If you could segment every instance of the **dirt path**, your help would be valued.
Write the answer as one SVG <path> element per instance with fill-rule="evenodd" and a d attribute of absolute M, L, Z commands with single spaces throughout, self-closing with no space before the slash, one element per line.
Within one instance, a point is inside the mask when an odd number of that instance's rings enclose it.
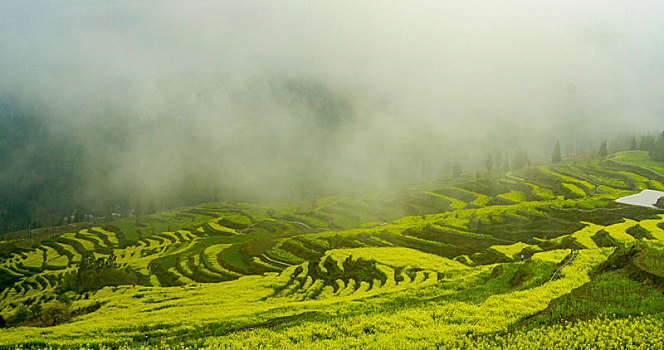
<path fill-rule="evenodd" d="M 549 208 L 554 210 L 569 211 L 589 212 L 602 211 L 600 210 L 606 211 L 610 211 L 621 210 L 625 209 L 625 207 L 611 208 L 598 208 L 590 209 L 570 208 L 564 208 L 552 206 L 549 206 Z"/>
<path fill-rule="evenodd" d="M 613 156 L 613 157 L 609 159 L 609 161 L 619 165 L 630 167 L 636 167 L 647 171 L 660 177 L 664 180 L 664 174 L 661 173 L 653 169 L 646 167 L 638 165 L 620 162 L 615 160 L 615 156 Z"/>
<path fill-rule="evenodd" d="M 321 228 L 317 227 L 312 227 L 304 223 L 298 221 L 294 221 L 276 218 L 272 220 L 279 221 L 294 224 L 302 226 L 309 230 L 330 231 L 332 231 L 332 229 Z M 243 229 L 237 230 L 236 231 L 242 234 L 245 234 L 244 231 L 248 230 L 253 227 L 262 222 L 271 221 L 271 220 L 264 219 L 255 222 L 247 226 L 247 227 Z"/>
<path fill-rule="evenodd" d="M 275 260 L 271 258 L 264 254 L 261 254 L 260 256 L 269 261 L 275 263 L 283 265 L 289 267 L 294 265 L 287 263 Z"/>
<path fill-rule="evenodd" d="M 573 249 L 572 250 L 572 251 L 570 259 L 564 264 L 555 271 L 551 277 L 550 281 L 549 282 L 553 281 L 553 280 L 558 272 L 563 268 L 573 261 L 577 253 L 577 251 Z"/>

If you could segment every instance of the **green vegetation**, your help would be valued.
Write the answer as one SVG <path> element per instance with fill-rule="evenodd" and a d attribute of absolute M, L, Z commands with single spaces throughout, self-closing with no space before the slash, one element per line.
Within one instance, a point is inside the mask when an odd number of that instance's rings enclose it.
<path fill-rule="evenodd" d="M 648 154 L 648 152 L 642 151 L 626 151 L 624 152 L 619 152 L 613 159 L 619 162 L 631 165 L 639 166 L 651 169 L 664 174 L 664 166 L 661 162 L 652 160 Z"/>
<path fill-rule="evenodd" d="M 472 180 L 419 184 L 417 189 L 311 199 L 299 202 L 262 205 L 243 203 L 212 203 L 123 220 L 86 224 L 36 240 L 0 241 L 6 252 L 0 258 L 0 315 L 5 328 L 0 328 L 0 348 L 114 348 L 127 349 L 153 346 L 165 349 L 196 348 L 350 348 L 430 347 L 459 348 L 661 348 L 661 330 L 664 323 L 664 215 L 654 209 L 625 206 L 614 202 L 616 198 L 662 184 L 656 173 L 635 166 L 645 151 L 628 151 L 615 156 L 616 161 L 594 159 L 573 164 L 560 161 L 553 166 L 526 167 L 501 176 L 495 172 Z"/>

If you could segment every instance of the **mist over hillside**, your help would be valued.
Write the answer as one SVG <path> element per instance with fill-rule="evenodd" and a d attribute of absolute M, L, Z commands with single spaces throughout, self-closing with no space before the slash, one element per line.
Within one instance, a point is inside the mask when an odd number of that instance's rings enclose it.
<path fill-rule="evenodd" d="M 4 0 L 0 2 L 0 349 L 328 349 L 664 349 L 664 1 L 618 1 L 355 1 L 78 1 Z"/>
<path fill-rule="evenodd" d="M 518 148 L 526 151 L 533 161 L 548 161 L 555 140 L 560 140 L 565 151 L 595 149 L 601 141 L 629 133 L 652 133 L 662 128 L 664 90 L 662 2 L 582 4 L 571 1 L 485 3 L 478 1 L 456 4 L 367 1 L 361 4 L 331 2 L 186 2 L 163 1 L 87 3 L 77 2 L 3 1 L 0 5 L 0 107 L 1 143 L 0 186 L 3 213 L 14 210 L 25 218 L 12 228 L 77 209 L 101 215 L 111 206 L 123 207 L 184 205 L 213 200 L 289 200 L 450 174 L 451 165 L 459 161 L 466 170 L 482 166 L 488 154 L 499 151 L 511 155 Z"/>

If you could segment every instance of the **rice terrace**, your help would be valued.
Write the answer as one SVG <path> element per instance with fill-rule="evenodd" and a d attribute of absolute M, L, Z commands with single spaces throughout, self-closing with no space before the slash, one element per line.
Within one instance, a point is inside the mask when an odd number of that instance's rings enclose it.
<path fill-rule="evenodd" d="M 607 348 L 660 348 L 664 337 L 664 210 L 616 203 L 615 199 L 647 189 L 664 189 L 664 178 L 634 165 L 602 159 L 523 168 L 503 175 L 458 178 L 356 196 L 336 196 L 283 204 L 211 203 L 151 215 L 100 223 L 81 223 L 70 231 L 68 225 L 29 239 L 10 234 L 1 244 L 14 249 L 4 253 L 0 272 L 3 280 L 0 307 L 4 322 L 12 326 L 0 330 L 1 347 L 126 348 L 149 346 L 160 348 L 349 348 L 376 348 L 409 347 L 478 348 L 581 348 L 603 344 Z M 617 154 L 625 160 L 644 151 L 628 151 Z"/>
<path fill-rule="evenodd" d="M 594 2 L 569 0 L 359 1 L 194 0 L 88 1 L 1 0 L 0 5 L 0 350 L 431 349 L 664 349 L 664 35 L 664 1 Z"/>

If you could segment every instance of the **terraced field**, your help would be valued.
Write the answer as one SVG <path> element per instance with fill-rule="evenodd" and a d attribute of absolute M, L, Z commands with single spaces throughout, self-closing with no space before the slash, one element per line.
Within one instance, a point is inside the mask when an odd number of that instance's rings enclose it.
<path fill-rule="evenodd" d="M 406 339 L 414 346 L 490 346 L 503 343 L 500 333 L 533 329 L 548 336 L 560 298 L 582 298 L 577 289 L 604 277 L 619 284 L 636 281 L 659 301 L 656 290 L 664 290 L 664 214 L 659 210 L 618 204 L 614 199 L 646 189 L 662 189 L 664 180 L 646 167 L 622 161 L 643 157 L 629 152 L 610 159 L 532 167 L 498 177 L 466 178 L 430 182 L 382 192 L 311 199 L 303 202 L 274 204 L 210 203 L 149 216 L 104 223 L 89 223 L 69 232 L 66 227 L 43 239 L 1 243 L 15 248 L 0 258 L 0 316 L 10 322 L 27 309 L 32 315 L 0 331 L 0 346 L 38 347 L 46 344 L 66 347 L 93 346 L 130 347 L 164 343 L 166 347 L 181 344 L 208 347 L 390 347 Z M 136 276 L 133 285 L 111 286 L 82 292 L 71 287 L 71 281 L 88 261 L 111 261 L 121 270 Z M 46 331 L 32 324 L 42 308 L 57 301 L 67 304 L 73 318 Z M 650 316 L 624 311 L 638 322 L 660 322 L 662 315 L 657 307 Z M 605 315 L 595 309 L 593 318 Z M 579 316 L 585 322 L 596 322 Z"/>

